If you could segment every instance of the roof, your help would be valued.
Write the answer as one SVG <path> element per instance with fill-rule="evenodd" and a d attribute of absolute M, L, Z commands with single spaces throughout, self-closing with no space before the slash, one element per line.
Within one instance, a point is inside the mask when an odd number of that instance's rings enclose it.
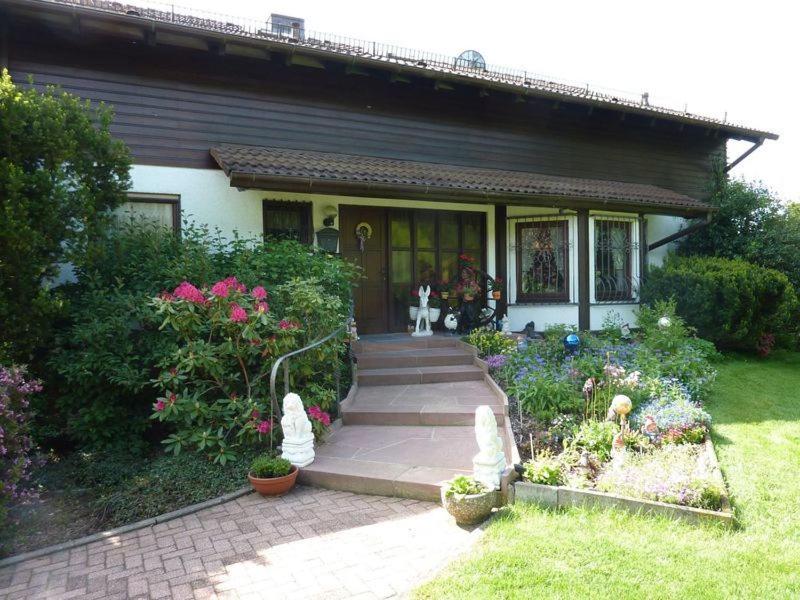
<path fill-rule="evenodd" d="M 698 214 L 713 210 L 708 204 L 679 193 L 652 185 L 547 175 L 529 172 L 492 169 L 334 153 L 270 147 L 233 145 L 225 144 L 210 149 L 211 155 L 230 178 L 233 186 L 299 191 L 379 196 L 491 202 L 532 203 L 538 202 L 561 206 L 571 202 L 595 208 L 612 207 L 677 214 Z"/>
<path fill-rule="evenodd" d="M 112 15 L 116 18 L 134 22 L 158 23 L 173 29 L 190 30 L 220 37 L 224 42 L 255 43 L 276 51 L 295 53 L 299 50 L 322 59 L 345 61 L 351 64 L 444 79 L 462 84 L 504 89 L 521 95 L 541 97 L 639 114 L 718 130 L 731 137 L 753 140 L 778 138 L 771 132 L 728 122 L 727 117 L 720 119 L 662 106 L 651 105 L 645 94 L 635 95 L 604 91 L 585 85 L 575 85 L 536 75 L 527 71 L 489 65 L 482 69 L 466 66 L 456 58 L 374 42 L 354 39 L 332 34 L 315 32 L 305 29 L 276 34 L 267 20 L 244 19 L 209 13 L 204 17 L 202 11 L 143 1 L 129 3 L 107 0 L 24 0 L 25 5 L 43 5 L 70 10 L 71 14 L 88 13 Z"/>

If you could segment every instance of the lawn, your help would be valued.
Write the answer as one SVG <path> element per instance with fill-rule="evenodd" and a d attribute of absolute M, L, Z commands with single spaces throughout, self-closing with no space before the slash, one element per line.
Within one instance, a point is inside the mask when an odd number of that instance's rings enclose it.
<path fill-rule="evenodd" d="M 800 372 L 800 353 L 780 353 L 767 360 L 729 356 L 719 366 L 719 377 L 707 407 L 714 419 L 713 436 L 740 526 L 733 531 L 714 526 L 697 527 L 661 519 L 600 510 L 576 509 L 560 513 L 521 504 L 498 515 L 477 548 L 439 577 L 416 591 L 417 598 L 781 598 L 800 597 Z"/>

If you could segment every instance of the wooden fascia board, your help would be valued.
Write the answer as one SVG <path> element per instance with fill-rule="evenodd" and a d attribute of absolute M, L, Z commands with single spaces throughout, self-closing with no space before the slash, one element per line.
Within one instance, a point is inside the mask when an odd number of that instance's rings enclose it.
<path fill-rule="evenodd" d="M 311 178 L 242 173 L 233 171 L 228 173 L 231 187 L 263 189 L 300 193 L 311 193 L 348 196 L 397 198 L 438 202 L 456 202 L 476 204 L 505 204 L 523 206 L 616 211 L 688 217 L 700 216 L 711 212 L 713 208 L 701 209 L 653 205 L 568 196 L 534 195 L 518 193 L 503 193 L 455 188 L 432 187 L 421 185 L 404 185 L 342 180 L 326 180 Z"/>

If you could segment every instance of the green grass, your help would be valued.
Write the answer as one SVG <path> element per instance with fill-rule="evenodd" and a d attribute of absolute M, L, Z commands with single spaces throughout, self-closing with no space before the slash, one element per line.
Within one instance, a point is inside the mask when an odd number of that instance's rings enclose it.
<path fill-rule="evenodd" d="M 712 525 L 697 527 L 662 519 L 606 511 L 581 509 L 559 512 L 519 505 L 500 514 L 475 550 L 436 579 L 416 591 L 417 598 L 800 598 L 800 353 L 781 353 L 767 360 L 729 356 L 719 367 L 719 379 L 707 408 L 714 418 L 713 436 L 740 526 L 733 531 Z"/>

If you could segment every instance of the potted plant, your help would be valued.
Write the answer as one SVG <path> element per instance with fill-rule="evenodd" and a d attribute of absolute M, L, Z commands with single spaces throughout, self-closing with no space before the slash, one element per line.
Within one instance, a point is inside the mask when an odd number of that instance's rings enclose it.
<path fill-rule="evenodd" d="M 497 301 L 501 300 L 502 294 L 502 288 L 503 280 L 499 276 L 494 278 L 489 278 L 487 284 L 488 291 L 491 292 L 492 298 Z"/>
<path fill-rule="evenodd" d="M 294 487 L 298 473 L 298 468 L 285 459 L 265 454 L 257 457 L 253 460 L 248 474 L 248 478 L 254 490 L 263 496 L 276 496 L 284 494 Z"/>
<path fill-rule="evenodd" d="M 464 280 L 459 286 L 458 293 L 462 296 L 464 301 L 471 302 L 480 295 L 481 289 L 475 280 Z"/>
<path fill-rule="evenodd" d="M 461 525 L 472 525 L 480 523 L 488 517 L 496 503 L 496 492 L 490 489 L 470 476 L 460 475 L 441 486 L 441 492 L 442 503 L 447 512 L 455 518 L 456 522 Z"/>

